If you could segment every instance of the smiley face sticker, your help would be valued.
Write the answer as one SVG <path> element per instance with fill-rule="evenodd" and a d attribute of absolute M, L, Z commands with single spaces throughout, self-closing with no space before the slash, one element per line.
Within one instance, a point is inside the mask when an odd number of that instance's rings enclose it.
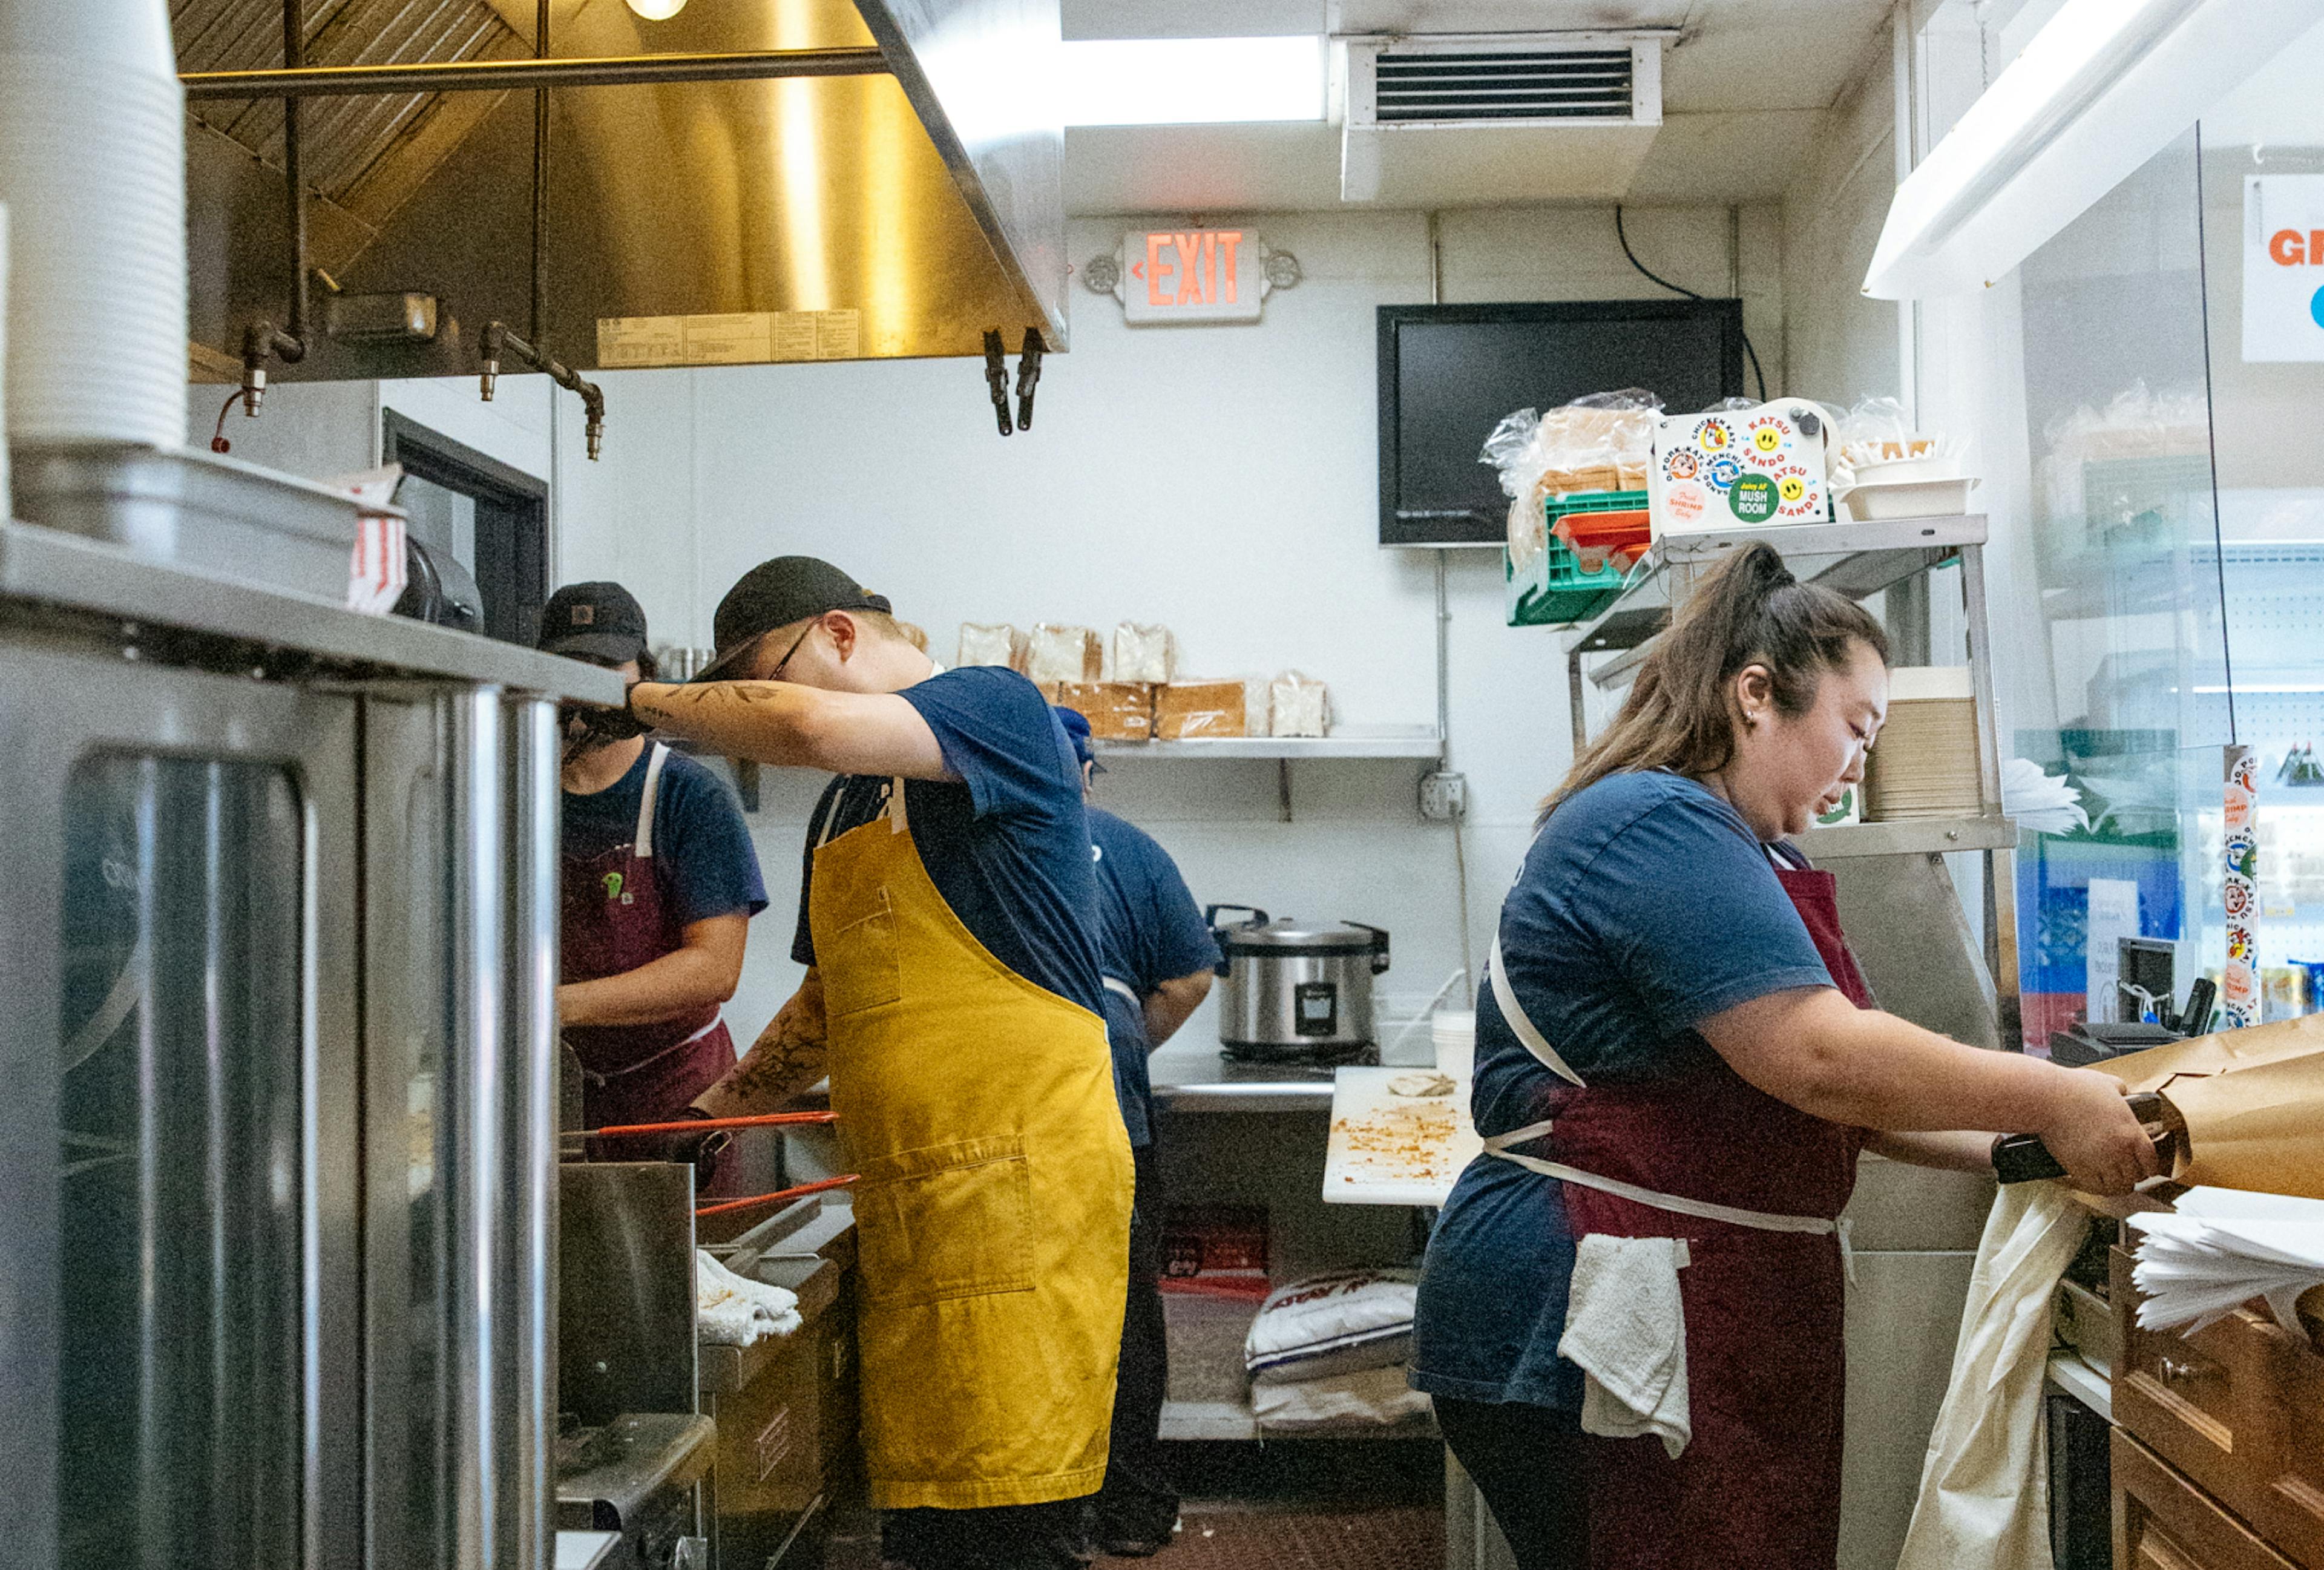
<path fill-rule="evenodd" d="M 1753 432 L 1753 444 L 1760 453 L 1774 453 L 1783 443 L 1783 434 L 1780 429 L 1771 426 L 1763 426 Z"/>
<path fill-rule="evenodd" d="M 1797 474 L 1784 474 L 1777 482 L 1777 493 L 1784 503 L 1797 503 L 1805 496 L 1807 486 L 1803 476 Z"/>

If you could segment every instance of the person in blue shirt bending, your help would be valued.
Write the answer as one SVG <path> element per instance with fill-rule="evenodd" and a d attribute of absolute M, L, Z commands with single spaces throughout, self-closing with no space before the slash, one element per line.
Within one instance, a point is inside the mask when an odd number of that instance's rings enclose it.
<path fill-rule="evenodd" d="M 1177 1528 L 1179 1500 L 1161 1464 L 1158 1429 L 1167 1376 L 1167 1344 L 1159 1288 L 1161 1208 L 1148 1056 L 1172 1036 L 1208 995 L 1221 953 L 1176 864 L 1150 836 L 1107 810 L 1084 804 L 1100 897 L 1099 946 L 1107 1027 L 1117 1090 L 1132 1147 L 1135 1173 L 1130 1279 L 1107 1473 L 1094 1506 L 1096 1543 L 1110 1556 L 1144 1557 L 1167 1546 Z M 1072 709 L 1056 710 L 1081 764 L 1085 791 L 1102 765 L 1096 762 L 1087 718 Z"/>
<path fill-rule="evenodd" d="M 1771 545 L 1751 543 L 1700 579 L 1645 663 L 1620 714 L 1553 795 L 1502 912 L 1478 1012 L 1472 1113 L 1486 1151 L 1462 1174 L 1434 1227 L 1418 1289 L 1410 1381 L 1431 1394 L 1446 1444 L 1480 1488 L 1524 1570 L 1830 1570 L 1837 1563 L 1842 1450 L 1844 1209 L 1861 1150 L 1942 1168 L 1988 1169 L 1995 1134 L 2038 1132 L 2082 1188 L 2119 1195 L 2155 1170 L 2155 1153 L 2114 1078 L 1953 1042 L 1876 1008 L 1838 926 L 1834 885 L 1789 844 L 1862 770 L 1887 710 L 1886 636 L 1876 620 L 1829 587 L 1797 580 Z"/>

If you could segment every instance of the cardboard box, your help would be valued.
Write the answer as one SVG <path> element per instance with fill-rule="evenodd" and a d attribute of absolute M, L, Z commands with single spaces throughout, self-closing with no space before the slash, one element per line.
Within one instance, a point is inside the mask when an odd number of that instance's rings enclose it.
<path fill-rule="evenodd" d="M 1239 679 L 1223 681 L 1173 681 L 1156 689 L 1154 735 L 1157 740 L 1181 740 L 1226 736 L 1240 737 L 1247 734 L 1246 683 Z"/>
<path fill-rule="evenodd" d="M 1093 736 L 1102 740 L 1143 742 L 1152 738 L 1154 721 L 1154 688 L 1150 684 L 1136 682 L 1068 682 L 1059 684 L 1053 703 L 1077 711 L 1089 720 Z"/>
<path fill-rule="evenodd" d="M 1168 1207 L 1164 1220 L 1163 1267 L 1159 1286 L 1166 1292 L 1263 1299 L 1268 1289 L 1268 1214 L 1265 1206 L 1175 1205 Z"/>

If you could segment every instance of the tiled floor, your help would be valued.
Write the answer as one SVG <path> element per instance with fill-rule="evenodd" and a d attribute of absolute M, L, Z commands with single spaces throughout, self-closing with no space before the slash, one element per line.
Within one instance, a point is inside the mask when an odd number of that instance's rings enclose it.
<path fill-rule="evenodd" d="M 1183 1494 L 1183 1529 L 1172 1546 L 1148 1562 L 1160 1570 L 1441 1570 L 1444 1564 L 1443 1470 L 1443 1447 L 1434 1441 L 1285 1440 L 1263 1444 L 1176 1445 L 1170 1447 Z M 1140 1561 L 1104 1560 L 1116 1570 Z"/>

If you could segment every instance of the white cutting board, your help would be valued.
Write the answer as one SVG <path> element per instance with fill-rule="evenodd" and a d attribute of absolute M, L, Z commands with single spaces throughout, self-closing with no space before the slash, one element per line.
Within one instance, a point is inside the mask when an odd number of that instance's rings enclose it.
<path fill-rule="evenodd" d="M 1326 1203 L 1442 1206 L 1463 1168 L 1481 1151 L 1481 1143 L 1471 1122 L 1468 1079 L 1446 1080 L 1427 1067 L 1351 1067 L 1336 1070 L 1323 1195 Z M 1443 1094 L 1412 1094 L 1431 1081 L 1448 1086 Z"/>

